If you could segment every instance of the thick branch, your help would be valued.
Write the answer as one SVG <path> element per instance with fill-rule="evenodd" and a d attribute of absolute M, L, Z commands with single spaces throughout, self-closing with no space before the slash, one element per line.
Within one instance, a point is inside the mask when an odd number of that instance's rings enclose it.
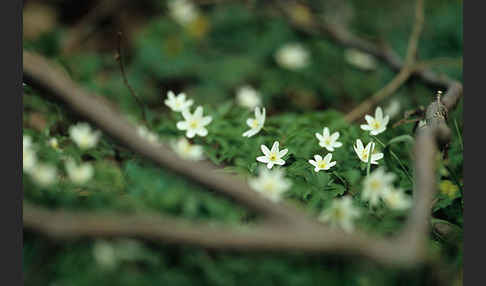
<path fill-rule="evenodd" d="M 61 210 L 52 211 L 33 206 L 28 203 L 24 202 L 23 213 L 24 228 L 42 233 L 54 239 L 73 239 L 83 237 L 131 237 L 170 244 L 186 244 L 195 245 L 207 248 L 223 250 L 262 251 L 299 251 L 350 255 L 368 258 L 383 264 L 392 265 L 415 263 L 417 258 L 408 249 L 406 244 L 397 245 L 392 241 L 377 238 L 358 233 L 350 234 L 335 230 L 330 230 L 323 228 L 309 228 L 304 231 L 280 225 L 263 225 L 250 228 L 246 227 L 226 227 L 201 223 L 192 223 L 185 220 L 174 218 L 164 218 L 159 215 L 118 215 L 109 214 L 65 211 Z"/>
<path fill-rule="evenodd" d="M 306 215 L 292 206 L 284 204 L 276 204 L 261 198 L 259 194 L 250 189 L 245 181 L 236 177 L 218 172 L 217 168 L 207 162 L 194 162 L 180 159 L 176 154 L 163 144 L 157 145 L 151 143 L 139 136 L 136 127 L 109 106 L 99 97 L 89 94 L 78 86 L 61 71 L 51 65 L 42 57 L 24 51 L 23 55 L 24 81 L 53 95 L 58 99 L 64 102 L 71 108 L 91 121 L 109 135 L 117 139 L 131 149 L 172 171 L 187 177 L 211 189 L 231 197 L 256 211 L 271 217 L 286 221 L 299 221 L 303 226 L 309 221 Z"/>

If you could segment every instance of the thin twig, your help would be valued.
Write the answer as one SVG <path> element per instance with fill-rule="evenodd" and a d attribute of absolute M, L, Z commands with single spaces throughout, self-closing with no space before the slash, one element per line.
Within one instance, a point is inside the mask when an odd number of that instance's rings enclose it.
<path fill-rule="evenodd" d="M 349 122 L 353 122 L 364 116 L 372 108 L 379 102 L 391 95 L 403 85 L 410 77 L 414 71 L 414 65 L 420 36 L 423 29 L 424 17 L 424 13 L 423 0 L 416 0 L 415 19 L 412 32 L 409 39 L 405 61 L 398 75 L 384 87 L 377 92 L 372 96 L 364 101 L 348 113 L 344 118 Z"/>
<path fill-rule="evenodd" d="M 118 32 L 117 35 L 117 53 L 115 56 L 116 61 L 119 63 L 120 69 L 123 79 L 125 86 L 129 89 L 130 93 L 134 98 L 142 111 L 143 119 L 145 123 L 148 123 L 146 113 L 145 106 L 144 104 L 136 94 L 135 90 L 132 87 L 129 83 L 126 74 L 123 62 L 123 58 L 121 50 L 122 42 L 122 32 Z"/>

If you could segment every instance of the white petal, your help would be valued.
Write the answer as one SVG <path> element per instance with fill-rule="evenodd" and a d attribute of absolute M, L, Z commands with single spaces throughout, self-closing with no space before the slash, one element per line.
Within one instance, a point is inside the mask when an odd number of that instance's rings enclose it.
<path fill-rule="evenodd" d="M 329 153 L 323 158 L 325 159 L 323 159 L 326 163 L 327 164 L 331 161 L 332 157 L 332 155 L 333 154 Z"/>
<path fill-rule="evenodd" d="M 286 155 L 288 151 L 287 147 L 286 149 L 284 149 L 280 151 L 279 152 L 279 157 L 282 157 Z"/>
<path fill-rule="evenodd" d="M 336 165 L 336 161 L 332 161 L 334 162 L 330 162 L 328 166 L 328 169 Z"/>
<path fill-rule="evenodd" d="M 336 141 L 339 137 L 340 136 L 339 132 L 334 132 L 331 136 L 331 140 Z"/>
<path fill-rule="evenodd" d="M 190 109 L 187 109 L 182 111 L 182 115 L 186 121 L 187 120 L 189 119 L 193 116 L 192 115 L 189 110 Z"/>
<path fill-rule="evenodd" d="M 208 130 L 205 128 L 199 128 L 196 132 L 198 135 L 203 137 L 207 135 L 208 134 Z"/>
<path fill-rule="evenodd" d="M 315 133 L 316 138 L 320 141 L 324 140 L 322 135 L 318 133 Z"/>
<path fill-rule="evenodd" d="M 269 169 L 271 169 L 273 166 L 273 162 L 268 162 L 267 167 Z"/>
<path fill-rule="evenodd" d="M 324 127 L 323 131 L 323 135 L 324 137 L 328 137 L 330 133 L 329 128 L 328 127 Z"/>
<path fill-rule="evenodd" d="M 176 127 L 180 130 L 186 130 L 188 126 L 187 122 L 185 121 L 178 121 Z"/>
<path fill-rule="evenodd" d="M 268 157 L 264 156 L 260 156 L 255 159 L 258 161 L 264 163 L 268 163 L 269 161 Z"/>
<path fill-rule="evenodd" d="M 210 116 L 205 116 L 207 117 L 203 117 L 201 121 L 201 123 L 203 126 L 207 125 L 212 122 L 212 117 Z"/>
<path fill-rule="evenodd" d="M 376 120 L 380 120 L 380 122 L 382 118 L 383 120 L 383 112 L 381 108 L 381 107 L 378 106 L 375 111 L 375 118 Z"/>
<path fill-rule="evenodd" d="M 284 165 L 285 163 L 285 161 L 283 159 L 279 159 L 274 162 L 274 163 L 278 165 Z"/>
<path fill-rule="evenodd" d="M 342 146 L 342 143 L 340 142 L 336 142 L 333 144 L 333 148 L 334 147 L 338 148 Z"/>
<path fill-rule="evenodd" d="M 194 114 L 195 117 L 202 117 L 203 114 L 203 110 L 202 106 L 198 106 L 195 111 Z"/>
<path fill-rule="evenodd" d="M 362 141 L 359 139 L 357 139 L 356 144 L 358 151 L 363 151 L 364 148 L 363 145 Z"/>
<path fill-rule="evenodd" d="M 269 156 L 270 152 L 270 151 L 266 146 L 262 144 L 261 147 L 261 149 L 264 155 Z"/>
<path fill-rule="evenodd" d="M 317 162 L 313 160 L 308 160 L 309 163 L 317 168 Z"/>
<path fill-rule="evenodd" d="M 277 141 L 275 141 L 273 145 L 272 144 L 271 152 L 276 152 L 274 153 L 278 152 L 279 146 L 279 142 Z"/>
<path fill-rule="evenodd" d="M 187 129 L 186 136 L 189 138 L 193 138 L 195 135 L 196 134 L 194 130 L 190 129 L 188 131 Z"/>
<path fill-rule="evenodd" d="M 372 123 L 373 123 L 375 119 L 371 116 L 369 115 L 365 115 L 365 119 L 368 124 L 368 125 L 372 125 Z"/>
<path fill-rule="evenodd" d="M 364 124 L 360 125 L 360 128 L 363 130 L 367 131 L 372 130 L 372 127 L 369 125 Z"/>
<path fill-rule="evenodd" d="M 314 155 L 314 160 L 315 158 L 316 162 L 318 162 L 322 161 L 322 157 L 319 155 Z"/>

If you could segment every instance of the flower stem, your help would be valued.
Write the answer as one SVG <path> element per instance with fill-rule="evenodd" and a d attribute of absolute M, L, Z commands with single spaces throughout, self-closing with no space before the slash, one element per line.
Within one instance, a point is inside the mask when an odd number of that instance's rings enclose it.
<path fill-rule="evenodd" d="M 390 149 L 390 153 L 395 160 L 397 160 L 397 161 L 407 177 L 413 185 L 413 180 L 409 173 L 408 172 L 404 164 L 403 163 L 395 153 Z M 386 147 L 386 144 L 385 144 L 381 141 L 375 136 L 373 136 L 377 141 L 379 143 L 384 147 Z"/>

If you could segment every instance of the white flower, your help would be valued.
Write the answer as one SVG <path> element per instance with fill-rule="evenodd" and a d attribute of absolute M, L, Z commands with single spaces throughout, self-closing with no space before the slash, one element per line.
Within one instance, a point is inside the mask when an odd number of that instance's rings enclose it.
<path fill-rule="evenodd" d="M 111 243 L 104 241 L 98 241 L 94 244 L 93 251 L 93 255 L 97 263 L 101 266 L 107 268 L 114 268 L 117 264 L 117 260 L 116 252 L 114 247 Z"/>
<path fill-rule="evenodd" d="M 389 104 L 384 110 L 384 114 L 388 115 L 391 119 L 392 118 L 398 115 L 400 111 L 401 107 L 400 101 L 398 100 L 392 100 Z"/>
<path fill-rule="evenodd" d="M 71 139 L 77 144 L 80 149 L 87 149 L 92 148 L 96 146 L 101 135 L 100 131 L 93 131 L 88 123 L 79 123 L 74 125 L 69 128 L 69 134 Z"/>
<path fill-rule="evenodd" d="M 314 155 L 314 159 L 316 160 L 309 160 L 308 162 L 315 167 L 313 171 L 317 172 L 321 170 L 328 170 L 335 165 L 336 165 L 336 161 L 331 162 L 332 156 L 331 152 L 330 154 L 329 152 L 324 158 L 324 159 L 319 155 Z"/>
<path fill-rule="evenodd" d="M 411 207 L 412 203 L 412 202 L 409 196 L 405 195 L 405 193 L 400 189 L 388 189 L 383 195 L 383 199 L 386 205 L 390 208 L 396 210 L 405 210 Z"/>
<path fill-rule="evenodd" d="M 333 227 L 341 227 L 344 231 L 350 232 L 354 230 L 354 219 L 360 216 L 360 210 L 352 205 L 352 200 L 350 196 L 346 196 L 339 199 L 335 199 L 332 203 L 330 207 L 323 211 L 319 217 L 319 220 L 323 222 L 328 223 Z"/>
<path fill-rule="evenodd" d="M 369 201 L 370 205 L 374 206 L 378 203 L 380 198 L 383 198 L 384 194 L 392 188 L 394 188 L 392 184 L 396 176 L 392 173 L 386 173 L 382 166 L 374 171 L 367 177 L 363 180 L 363 190 L 361 196 L 364 201 Z"/>
<path fill-rule="evenodd" d="M 372 70 L 376 68 L 376 61 L 373 56 L 355 49 L 347 49 L 345 52 L 345 58 L 348 63 L 364 70 Z"/>
<path fill-rule="evenodd" d="M 31 136 L 27 135 L 23 135 L 23 149 L 24 151 L 30 149 L 32 149 L 34 146 L 33 142 L 32 144 L 32 140 Z"/>
<path fill-rule="evenodd" d="M 337 140 L 340 136 L 339 132 L 335 132 L 331 135 L 330 136 L 330 131 L 328 127 L 324 127 L 323 132 L 323 134 L 317 133 L 315 133 L 316 138 L 319 140 L 319 145 L 322 147 L 326 148 L 328 151 L 333 152 L 334 148 L 338 148 L 342 146 L 342 143 L 338 141 Z"/>
<path fill-rule="evenodd" d="M 191 144 L 186 138 L 182 137 L 176 141 L 171 144 L 174 151 L 181 157 L 188 160 L 194 160 L 196 161 L 204 159 L 203 152 L 203 147 L 199 145 Z"/>
<path fill-rule="evenodd" d="M 353 146 L 356 153 L 361 161 L 368 163 L 368 157 L 371 152 L 371 164 L 377 164 L 379 163 L 375 161 L 382 159 L 384 155 L 383 153 L 375 153 L 374 151 L 375 143 L 373 142 L 369 142 L 364 148 L 361 139 L 357 139 L 356 143 L 357 144 Z"/>
<path fill-rule="evenodd" d="M 49 146 L 56 150 L 60 150 L 59 145 L 57 138 L 50 138 L 48 142 Z"/>
<path fill-rule="evenodd" d="M 65 163 L 65 167 L 69 178 L 73 183 L 78 184 L 80 185 L 85 183 L 90 180 L 93 176 L 94 172 L 94 170 L 93 166 L 89 163 L 82 163 L 78 165 L 71 159 L 70 159 Z"/>
<path fill-rule="evenodd" d="M 191 1 L 185 0 L 171 0 L 168 4 L 169 11 L 171 15 L 179 24 L 184 25 L 190 24 L 192 22 L 197 18 L 199 13 L 197 9 Z"/>
<path fill-rule="evenodd" d="M 188 109 L 193 103 L 193 99 L 187 99 L 186 101 L 186 97 L 185 93 L 179 93 L 176 97 L 172 91 L 168 91 L 167 96 L 168 98 L 163 102 L 175 112 L 183 112 L 183 111 Z"/>
<path fill-rule="evenodd" d="M 249 118 L 246 123 L 250 128 L 250 130 L 245 131 L 242 135 L 242 136 L 247 137 L 251 137 L 255 135 L 263 128 L 265 120 L 266 112 L 265 108 L 261 108 L 263 109 L 261 111 L 259 107 L 255 107 L 255 118 Z"/>
<path fill-rule="evenodd" d="M 35 148 L 32 142 L 32 138 L 28 135 L 23 135 L 23 154 L 22 152 L 23 158 L 23 171 L 27 172 L 27 173 L 31 172 L 34 168 L 37 162 L 37 157 L 36 153 Z"/>
<path fill-rule="evenodd" d="M 264 167 L 260 167 L 258 177 L 253 179 L 249 179 L 249 186 L 254 190 L 274 202 L 280 201 L 282 193 L 286 192 L 290 188 L 292 184 L 290 180 L 285 178 L 285 174 L 284 170 L 280 169 L 268 170 Z"/>
<path fill-rule="evenodd" d="M 283 67 L 291 70 L 295 70 L 303 68 L 308 65 L 309 59 L 309 53 L 301 44 L 297 43 L 289 43 L 280 48 L 277 52 L 275 56 L 276 60 L 279 65 Z"/>
<path fill-rule="evenodd" d="M 27 173 L 31 173 L 34 169 L 37 163 L 37 159 L 36 152 L 32 149 L 28 149 L 23 151 L 23 171 L 25 171 Z"/>
<path fill-rule="evenodd" d="M 272 168 L 274 164 L 279 165 L 285 165 L 285 160 L 281 159 L 288 151 L 288 149 L 284 149 L 280 151 L 279 150 L 279 142 L 275 141 L 270 151 L 265 145 L 261 145 L 261 149 L 263 153 L 266 156 L 260 156 L 255 159 L 258 161 L 267 164 L 267 168 L 270 169 Z"/>
<path fill-rule="evenodd" d="M 261 99 L 259 93 L 254 89 L 250 86 L 246 85 L 241 87 L 240 87 L 237 92 L 237 103 L 241 106 L 251 109 L 261 105 Z"/>
<path fill-rule="evenodd" d="M 137 127 L 138 134 L 143 138 L 152 143 L 159 143 L 159 137 L 154 133 L 148 130 L 145 126 L 141 125 Z"/>
<path fill-rule="evenodd" d="M 32 177 L 35 182 L 42 186 L 48 186 L 56 182 L 57 180 L 57 169 L 53 166 L 49 164 L 38 163 L 35 167 L 30 173 Z"/>
<path fill-rule="evenodd" d="M 365 115 L 365 120 L 366 120 L 368 124 L 363 124 L 359 127 L 364 130 L 369 131 L 371 135 L 377 135 L 385 131 L 390 117 L 387 114 L 384 118 L 383 116 L 383 112 L 381 108 L 382 107 L 377 107 L 375 111 L 375 115 L 374 119 L 373 117 L 369 115 Z"/>
<path fill-rule="evenodd" d="M 207 116 L 203 117 L 203 107 L 198 106 L 192 115 L 189 110 L 184 110 L 182 113 L 185 121 L 179 121 L 177 124 L 177 128 L 180 130 L 186 130 L 186 135 L 188 138 L 192 138 L 197 135 L 204 137 L 209 133 L 205 127 L 207 125 L 212 121 L 212 116 Z"/>

